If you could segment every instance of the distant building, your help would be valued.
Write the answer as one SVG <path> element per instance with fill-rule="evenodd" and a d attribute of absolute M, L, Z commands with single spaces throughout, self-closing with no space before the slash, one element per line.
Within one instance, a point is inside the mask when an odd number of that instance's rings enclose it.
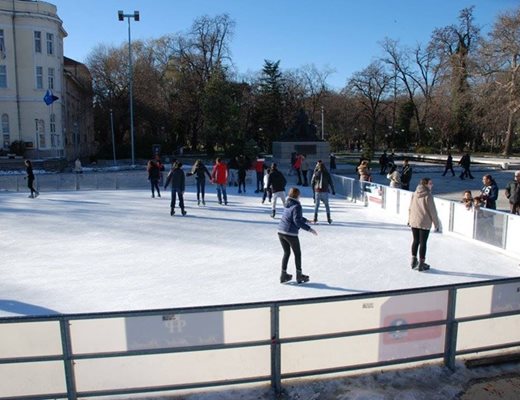
<path fill-rule="evenodd" d="M 21 141 L 25 143 L 27 157 L 34 158 L 63 157 L 70 159 L 88 154 L 92 147 L 85 144 L 85 140 L 92 142 L 94 136 L 87 129 L 93 130 L 92 111 L 92 94 L 90 78 L 87 67 L 70 59 L 63 60 L 63 40 L 67 35 L 55 5 L 42 1 L 16 0 L 0 0 L 0 106 L 1 136 L 0 148 L 7 150 L 13 141 Z M 48 105 L 44 100 L 45 94 L 56 96 L 57 100 Z M 80 107 L 85 107 L 80 113 Z"/>

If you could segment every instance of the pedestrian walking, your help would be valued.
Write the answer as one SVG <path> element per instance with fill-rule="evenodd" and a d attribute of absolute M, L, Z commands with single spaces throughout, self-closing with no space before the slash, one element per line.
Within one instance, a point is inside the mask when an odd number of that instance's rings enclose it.
<path fill-rule="evenodd" d="M 286 203 L 285 198 L 285 187 L 287 182 L 283 174 L 279 171 L 276 163 L 273 163 L 271 167 L 271 171 L 268 177 L 267 187 L 270 188 L 273 194 L 272 208 L 271 217 L 274 218 L 276 214 L 276 204 L 278 199 L 282 199 L 281 200 L 285 208 Z"/>
<path fill-rule="evenodd" d="M 469 153 L 465 153 L 461 158 L 458 163 L 463 169 L 463 170 L 459 177 L 462 180 L 469 177 L 470 179 L 474 179 L 474 178 L 471 173 L 470 169 L 471 163 L 471 158 Z"/>
<path fill-rule="evenodd" d="M 193 166 L 190 173 L 188 173 L 188 176 L 195 176 L 196 185 L 197 191 L 197 205 L 205 205 L 205 193 L 206 175 L 211 180 L 211 176 L 207 167 L 203 164 L 202 160 L 198 159 Z"/>
<path fill-rule="evenodd" d="M 182 216 L 186 215 L 185 207 L 184 203 L 185 181 L 185 175 L 182 169 L 182 162 L 177 162 L 172 164 L 172 168 L 168 174 L 164 187 L 165 190 L 171 182 L 171 193 L 170 214 L 172 217 L 175 213 L 176 199 L 178 196 L 179 202 L 179 206 L 181 210 Z"/>
<path fill-rule="evenodd" d="M 448 151 L 448 155 L 446 160 L 444 172 L 443 172 L 442 176 L 445 176 L 448 171 L 451 171 L 452 175 L 452 177 L 455 176 L 455 173 L 453 169 L 453 158 L 450 151 L 449 153 Z"/>
<path fill-rule="evenodd" d="M 295 259 L 296 275 L 297 283 L 309 282 L 309 276 L 302 273 L 301 249 L 298 234 L 301 228 L 315 235 L 318 233 L 307 224 L 308 220 L 302 215 L 302 207 L 299 200 L 300 196 L 300 190 L 294 187 L 289 190 L 289 193 L 282 217 L 278 226 L 278 235 L 283 251 L 282 263 L 281 270 L 280 283 L 289 282 L 292 278 L 292 274 L 287 273 L 288 262 L 292 251 Z"/>
<path fill-rule="evenodd" d="M 410 204 L 408 225 L 411 227 L 413 239 L 411 250 L 412 255 L 411 268 L 420 271 L 428 270 L 431 267 L 425 262 L 427 247 L 427 243 L 432 223 L 435 227 L 436 231 L 440 231 L 440 224 L 432 193 L 433 183 L 430 178 L 422 178 L 413 195 Z M 419 251 L 419 260 L 417 257 Z"/>
<path fill-rule="evenodd" d="M 507 186 L 505 190 L 505 195 L 509 201 L 511 213 L 514 214 L 520 215 L 520 170 L 516 171 L 514 176 L 514 180 L 510 182 Z"/>
<path fill-rule="evenodd" d="M 29 188 L 30 192 L 29 198 L 35 198 L 39 196 L 39 192 L 34 188 L 34 184 L 35 176 L 33 170 L 32 162 L 28 159 L 25 160 L 26 171 L 27 187 Z"/>
<path fill-rule="evenodd" d="M 410 164 L 409 165 L 409 160 L 408 158 L 404 158 L 400 177 L 401 183 L 401 188 L 404 190 L 409 190 L 410 183 L 412 178 L 412 168 Z"/>
<path fill-rule="evenodd" d="M 226 188 L 228 180 L 228 170 L 225 162 L 220 159 L 222 158 L 217 158 L 211 174 L 212 182 L 217 185 L 217 191 L 218 203 L 221 204 L 223 199 L 225 205 L 228 205 Z"/>
<path fill-rule="evenodd" d="M 161 197 L 160 192 L 159 186 L 160 176 L 160 171 L 159 167 L 154 160 L 149 160 L 147 165 L 148 179 L 150 181 L 152 196 L 152 198 L 155 198 L 155 189 L 157 192 L 158 197 Z"/>
<path fill-rule="evenodd" d="M 315 197 L 314 218 L 313 220 L 315 224 L 318 220 L 318 213 L 320 202 L 323 202 L 325 206 L 328 224 L 332 223 L 330 208 L 329 205 L 329 191 L 335 196 L 335 190 L 333 181 L 332 177 L 326 168 L 324 163 L 320 163 L 317 170 L 313 175 L 311 181 Z"/>

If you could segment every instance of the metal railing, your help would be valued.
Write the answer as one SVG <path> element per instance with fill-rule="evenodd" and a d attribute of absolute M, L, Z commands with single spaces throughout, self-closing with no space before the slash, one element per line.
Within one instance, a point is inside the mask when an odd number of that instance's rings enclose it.
<path fill-rule="evenodd" d="M 234 305 L 106 313 L 0 318 L 3 342 L 0 348 L 0 369 L 4 382 L 0 387 L 0 399 L 50 399 L 139 394 L 269 381 L 275 393 L 283 392 L 282 381 L 286 379 L 431 360 L 442 360 L 448 368 L 454 369 L 456 356 L 510 348 L 520 346 L 520 303 L 518 294 L 520 277 L 490 281 L 319 298 Z M 481 332 L 477 342 L 471 338 L 472 324 L 484 322 L 493 327 Z M 29 354 L 25 341 L 41 339 L 40 348 L 28 343 L 38 354 Z M 489 302 L 482 300 L 483 294 L 490 292 Z M 39 382 L 35 375 L 45 377 L 45 384 Z"/>

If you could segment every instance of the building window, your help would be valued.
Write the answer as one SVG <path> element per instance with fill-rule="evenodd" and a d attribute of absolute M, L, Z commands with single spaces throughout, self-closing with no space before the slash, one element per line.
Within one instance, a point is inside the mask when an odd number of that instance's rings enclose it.
<path fill-rule="evenodd" d="M 54 68 L 48 68 L 48 89 L 53 90 L 54 88 Z"/>
<path fill-rule="evenodd" d="M 43 89 L 43 67 L 39 66 L 36 66 L 36 88 L 39 89 Z"/>
<path fill-rule="evenodd" d="M 0 65 L 0 88 L 7 88 L 7 67 L 4 65 Z"/>
<path fill-rule="evenodd" d="M 41 32 L 39 31 L 35 31 L 34 34 L 34 44 L 35 52 L 37 53 L 41 53 L 42 51 L 41 36 Z"/>
<path fill-rule="evenodd" d="M 54 113 L 53 113 L 51 114 L 50 115 L 50 133 L 55 133 L 56 131 L 56 117 Z"/>
<path fill-rule="evenodd" d="M 9 123 L 9 118 L 8 114 L 3 114 L 1 118 L 1 125 L 2 133 L 5 134 L 9 134 L 10 130 Z"/>
<path fill-rule="evenodd" d="M 0 29 L 0 59 L 4 59 L 6 56 L 5 41 L 4 30 L 2 29 Z"/>
<path fill-rule="evenodd" d="M 44 148 L 47 146 L 46 145 L 45 124 L 43 119 L 35 119 L 36 130 L 39 142 L 39 148 Z"/>
<path fill-rule="evenodd" d="M 54 53 L 54 35 L 51 33 L 46 33 L 47 47 L 47 54 L 49 55 L 53 55 Z"/>

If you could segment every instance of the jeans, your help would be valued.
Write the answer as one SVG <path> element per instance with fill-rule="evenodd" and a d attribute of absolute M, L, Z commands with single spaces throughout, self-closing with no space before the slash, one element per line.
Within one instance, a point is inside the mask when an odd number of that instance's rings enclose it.
<path fill-rule="evenodd" d="M 219 204 L 222 204 L 222 197 L 223 195 L 224 203 L 225 204 L 227 205 L 227 199 L 226 184 L 217 184 L 217 195 Z"/>
<path fill-rule="evenodd" d="M 413 241 L 412 244 L 412 256 L 417 257 L 417 253 L 419 248 L 419 258 L 423 260 L 425 259 L 427 247 L 427 241 L 429 236 L 430 230 L 428 230 L 417 228 L 412 228 Z"/>
<path fill-rule="evenodd" d="M 184 211 L 184 205 L 183 192 L 181 191 L 176 188 L 172 188 L 171 193 L 171 201 L 170 206 L 173 210 L 175 208 L 176 202 L 176 198 L 178 195 L 179 201 L 179 206 L 182 211 Z"/>
<path fill-rule="evenodd" d="M 263 190 L 263 170 L 262 172 L 256 171 L 256 190 L 259 192 Z"/>
<path fill-rule="evenodd" d="M 278 197 L 279 198 L 281 199 L 284 207 L 285 207 L 285 198 L 286 196 L 284 191 L 277 191 L 279 192 L 274 192 L 273 195 L 272 209 L 275 210 L 276 210 L 276 205 Z"/>
<path fill-rule="evenodd" d="M 330 214 L 329 200 L 329 196 L 328 192 L 315 192 L 315 206 L 314 213 L 317 214 L 321 200 L 324 203 L 327 215 L 328 214 Z"/>
<path fill-rule="evenodd" d="M 197 200 L 204 200 L 205 196 L 205 180 L 204 178 L 202 179 L 196 179 L 197 195 Z"/>
<path fill-rule="evenodd" d="M 287 271 L 288 261 L 292 250 L 294 254 L 296 270 L 301 272 L 301 251 L 300 244 L 298 236 L 294 236 L 277 233 L 284 252 L 282 259 L 282 271 Z"/>

